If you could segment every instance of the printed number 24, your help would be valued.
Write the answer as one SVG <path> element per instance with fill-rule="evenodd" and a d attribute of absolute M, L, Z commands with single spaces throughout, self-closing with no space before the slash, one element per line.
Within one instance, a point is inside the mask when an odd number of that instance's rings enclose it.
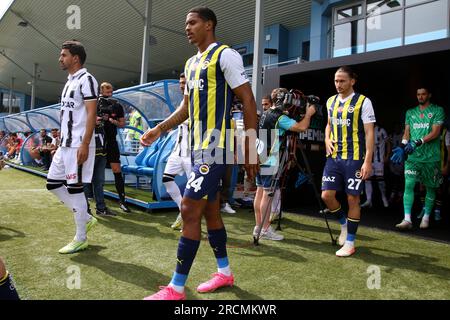
<path fill-rule="evenodd" d="M 348 178 L 348 184 L 349 182 L 348 189 L 353 190 L 358 190 L 359 187 L 362 181 L 362 179 L 354 179 L 350 178 L 349 180 Z M 356 182 L 356 186 L 354 186 L 355 184 Z"/>
<path fill-rule="evenodd" d="M 201 185 L 205 177 L 201 176 L 196 179 L 195 178 L 195 173 L 193 172 L 191 172 L 191 174 L 186 186 L 187 189 L 189 189 L 192 187 L 194 188 L 194 192 L 199 192 L 197 191 L 201 190 Z"/>

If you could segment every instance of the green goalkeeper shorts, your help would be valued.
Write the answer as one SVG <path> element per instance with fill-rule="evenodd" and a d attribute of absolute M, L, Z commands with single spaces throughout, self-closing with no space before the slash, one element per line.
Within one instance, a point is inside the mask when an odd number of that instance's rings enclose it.
<path fill-rule="evenodd" d="M 440 162 L 415 162 L 406 160 L 405 165 L 405 179 L 410 179 L 423 184 L 428 187 L 434 188 L 438 188 L 443 181 L 443 178 L 441 172 L 441 166 Z"/>

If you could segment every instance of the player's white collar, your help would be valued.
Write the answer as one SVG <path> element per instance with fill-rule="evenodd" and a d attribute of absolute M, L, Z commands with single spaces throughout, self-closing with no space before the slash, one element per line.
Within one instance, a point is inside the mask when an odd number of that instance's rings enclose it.
<path fill-rule="evenodd" d="M 211 49 L 215 46 L 218 45 L 217 42 L 212 42 L 214 43 L 211 43 L 203 53 L 202 52 L 201 54 L 199 50 L 196 56 L 199 57 L 197 58 L 201 57 L 201 55 L 205 52 L 209 51 Z"/>
<path fill-rule="evenodd" d="M 75 73 L 72 75 L 69 74 L 68 76 L 68 80 L 72 80 L 77 77 L 81 74 L 87 72 L 87 69 L 86 68 L 82 68 L 80 69 Z"/>
<path fill-rule="evenodd" d="M 355 94 L 355 92 L 353 92 L 353 93 L 346 97 L 347 98 L 341 99 L 339 95 L 338 97 L 339 101 L 343 103 L 349 100 L 350 99 L 352 99 Z"/>

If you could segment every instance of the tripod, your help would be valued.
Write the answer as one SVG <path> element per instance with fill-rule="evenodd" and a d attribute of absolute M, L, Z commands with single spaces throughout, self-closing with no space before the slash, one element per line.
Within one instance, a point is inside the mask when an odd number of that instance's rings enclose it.
<path fill-rule="evenodd" d="M 313 180 L 313 175 L 307 158 L 304 150 L 304 146 L 298 136 L 297 134 L 287 132 L 282 143 L 285 147 L 282 153 L 279 169 L 273 179 L 272 179 L 268 194 L 270 198 L 269 203 L 263 215 L 258 229 L 258 233 L 254 237 L 254 245 L 259 245 L 259 240 L 261 236 L 262 230 L 270 210 L 276 188 L 281 178 L 282 179 L 281 190 L 284 188 L 287 180 L 286 174 L 293 164 L 298 167 L 300 171 L 303 171 L 297 160 L 295 152 L 297 145 L 299 145 L 303 160 L 305 164 L 309 184 L 311 184 L 314 192 L 315 197 L 319 205 L 319 211 L 324 217 L 330 237 L 332 245 L 337 245 L 337 238 L 334 238 L 327 219 L 326 214 L 329 211 L 323 205 L 319 193 Z M 281 221 L 282 213 L 281 210 L 278 219 L 278 223 L 277 230 L 281 230 Z M 281 201 L 281 195 L 278 200 Z"/>

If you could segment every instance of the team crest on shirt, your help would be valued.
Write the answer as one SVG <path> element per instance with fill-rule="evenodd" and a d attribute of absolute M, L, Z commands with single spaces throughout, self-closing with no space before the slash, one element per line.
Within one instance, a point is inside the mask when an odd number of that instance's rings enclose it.
<path fill-rule="evenodd" d="M 199 172 L 203 175 L 204 175 L 208 174 L 210 169 L 209 170 L 209 165 L 205 164 L 202 164 L 199 168 Z"/>
<path fill-rule="evenodd" d="M 359 179 L 362 177 L 362 174 L 360 170 L 357 170 L 355 173 L 355 177 Z"/>
<path fill-rule="evenodd" d="M 210 63 L 210 62 L 209 60 L 205 60 L 202 65 L 201 69 L 203 70 L 207 69 Z"/>
<path fill-rule="evenodd" d="M 432 113 L 428 113 L 428 117 L 430 120 L 433 116 L 433 114 Z"/>
<path fill-rule="evenodd" d="M 354 106 L 349 106 L 348 111 L 347 109 L 348 113 L 353 113 L 354 111 Z"/>

